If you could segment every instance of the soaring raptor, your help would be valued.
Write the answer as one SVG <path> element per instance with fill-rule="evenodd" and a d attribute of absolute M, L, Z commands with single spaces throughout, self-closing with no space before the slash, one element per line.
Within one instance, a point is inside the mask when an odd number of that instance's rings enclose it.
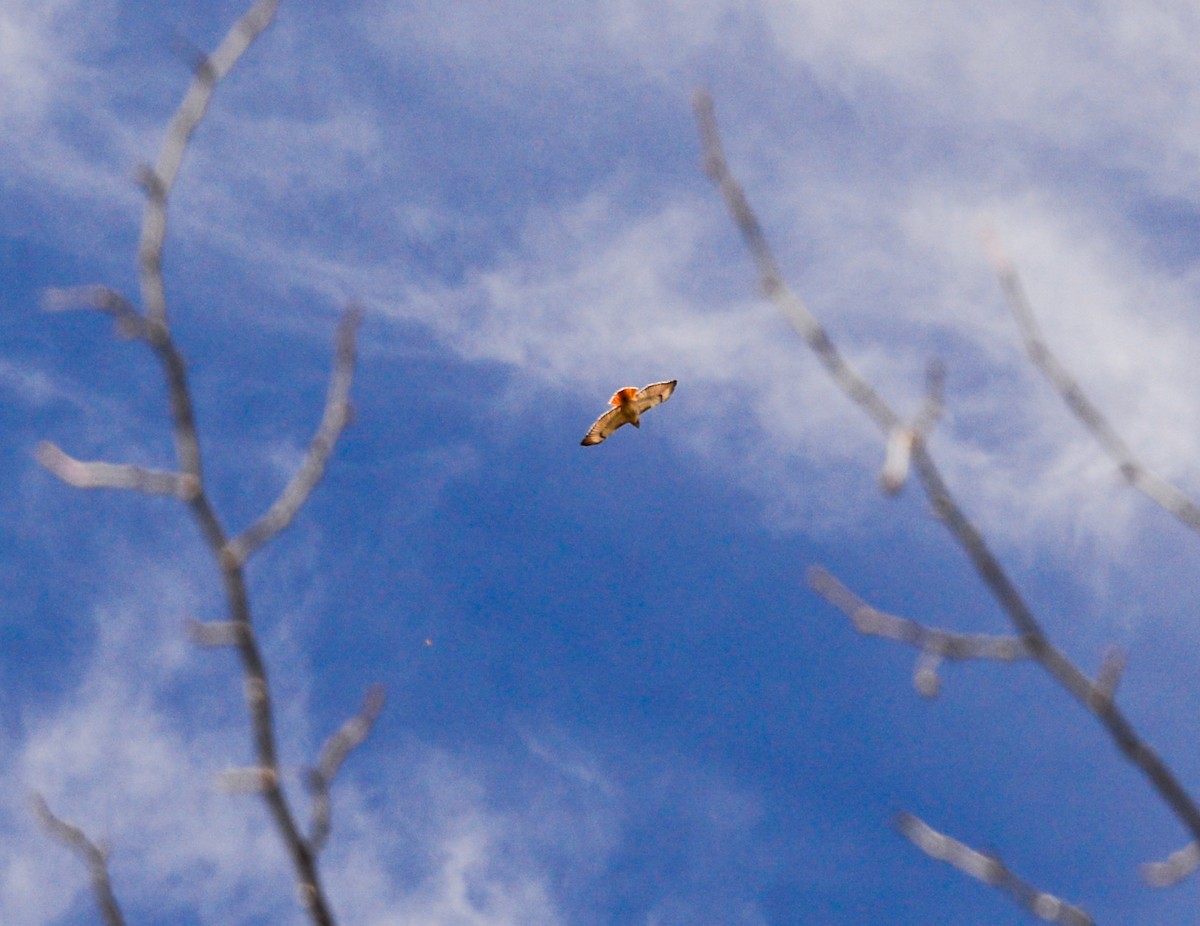
<path fill-rule="evenodd" d="M 640 390 L 635 387 L 626 387 L 617 391 L 610 400 L 610 404 L 614 407 L 601 416 L 591 427 L 581 442 L 584 447 L 602 442 L 619 427 L 628 423 L 640 428 L 640 415 L 647 410 L 667 400 L 675 389 L 677 381 L 673 380 L 648 385 Z"/>

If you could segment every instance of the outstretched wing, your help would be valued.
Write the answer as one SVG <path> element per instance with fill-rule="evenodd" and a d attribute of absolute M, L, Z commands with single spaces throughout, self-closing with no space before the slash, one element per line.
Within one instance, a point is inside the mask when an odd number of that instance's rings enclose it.
<path fill-rule="evenodd" d="M 586 446 L 597 444 L 603 441 L 618 428 L 630 420 L 621 407 L 614 407 L 598 418 L 581 441 L 581 445 Z"/>
<path fill-rule="evenodd" d="M 676 387 L 677 381 L 673 380 L 666 382 L 655 383 L 645 387 L 639 391 L 633 403 L 639 415 L 648 409 L 664 402 L 670 397 Z"/>

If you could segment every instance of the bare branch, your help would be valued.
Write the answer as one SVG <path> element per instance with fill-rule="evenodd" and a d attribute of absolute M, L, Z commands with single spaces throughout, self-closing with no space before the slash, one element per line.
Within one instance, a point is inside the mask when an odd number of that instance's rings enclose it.
<path fill-rule="evenodd" d="M 921 650 L 922 655 L 916 667 L 914 681 L 918 691 L 927 697 L 935 696 L 939 687 L 936 674 L 937 665 L 944 659 L 960 660 L 979 659 L 1010 661 L 1032 658 L 1032 653 L 1021 637 L 954 633 L 928 627 L 912 620 L 888 614 L 873 608 L 822 567 L 813 567 L 807 572 L 810 586 L 849 618 L 860 633 L 898 641 Z"/>
<path fill-rule="evenodd" d="M 1056 681 L 1098 718 L 1119 750 L 1140 770 L 1191 834 L 1200 840 L 1200 809 L 1163 760 L 1141 738 L 1111 698 L 1097 692 L 1095 685 L 1059 650 L 1051 644 L 1021 596 L 976 529 L 954 502 L 939 472 L 924 446 L 915 449 L 914 460 L 935 512 L 970 558 L 976 570 L 1022 635 L 1036 659 Z"/>
<path fill-rule="evenodd" d="M 94 284 L 90 286 L 67 288 L 52 288 L 45 291 L 42 297 L 42 309 L 48 312 L 59 312 L 79 310 L 100 311 L 116 319 L 118 332 L 123 338 L 146 338 L 147 328 L 144 319 L 126 297 L 108 287 Z"/>
<path fill-rule="evenodd" d="M 81 829 L 63 820 L 54 814 L 40 794 L 35 793 L 31 795 L 34 814 L 52 838 L 74 851 L 84 862 L 88 869 L 93 893 L 99 907 L 106 926 L 124 926 L 124 919 L 112 889 L 108 871 L 106 851 L 89 839 Z"/>
<path fill-rule="evenodd" d="M 307 781 L 309 789 L 313 796 L 312 821 L 309 842 L 315 852 L 320 852 L 327 840 L 330 830 L 331 805 L 330 800 L 330 787 L 335 776 L 349 753 L 367 738 L 384 704 L 385 691 L 382 685 L 375 684 L 369 689 L 358 714 L 345 722 L 323 747 L 317 767 L 310 770 Z"/>
<path fill-rule="evenodd" d="M 363 315 L 359 309 L 351 307 L 345 313 L 339 326 L 333 367 L 323 416 L 301 467 L 273 505 L 258 521 L 227 545 L 223 554 L 232 563 L 242 564 L 255 552 L 288 526 L 323 474 L 335 444 L 351 417 L 349 394 L 354 376 L 356 333 Z"/>
<path fill-rule="evenodd" d="M 1110 646 L 1105 653 L 1095 681 L 1095 696 L 1105 701 L 1111 701 L 1114 697 L 1126 664 L 1127 654 L 1121 647 Z"/>
<path fill-rule="evenodd" d="M 918 656 L 914 664 L 913 681 L 914 687 L 920 695 L 928 699 L 932 699 L 940 695 L 941 683 L 937 670 L 942 661 L 942 656 L 933 651 L 923 650 Z"/>
<path fill-rule="evenodd" d="M 193 619 L 188 621 L 186 626 L 188 638 L 196 645 L 206 647 L 239 647 L 245 645 L 248 626 L 236 621 L 221 621 L 201 622 Z"/>
<path fill-rule="evenodd" d="M 1151 887 L 1169 887 L 1179 882 L 1200 867 L 1200 842 L 1193 841 L 1181 849 L 1174 852 L 1163 862 L 1142 864 L 1139 868 L 1144 879 Z"/>
<path fill-rule="evenodd" d="M 161 272 L 162 251 L 166 233 L 168 199 L 192 133 L 205 115 L 215 87 L 229 72 L 256 37 L 273 21 L 279 0 L 258 0 L 232 28 L 213 54 L 198 64 L 192 84 L 170 123 L 157 166 L 144 169 L 142 180 L 147 196 L 139 252 L 139 262 L 142 272 L 142 299 L 150 323 L 166 328 L 167 312 Z"/>
<path fill-rule="evenodd" d="M 183 361 L 170 338 L 165 294 L 161 270 L 162 252 L 166 234 L 168 200 L 191 135 L 205 114 L 215 87 L 228 73 L 253 41 L 273 20 L 279 0 L 258 0 L 229 31 L 214 53 L 196 66 L 194 80 L 169 125 L 157 166 L 142 170 L 142 183 L 147 196 L 139 245 L 139 264 L 146 340 L 154 347 L 163 365 L 169 386 L 178 457 L 182 471 L 202 479 L 201 458 Z M 219 532 L 215 516 L 202 500 L 195 510 L 211 543 Z"/>
<path fill-rule="evenodd" d="M 944 406 L 946 369 L 943 361 L 935 358 L 927 363 L 925 393 L 922 407 L 913 423 L 913 427 L 919 438 L 925 440 L 941 416 Z"/>
<path fill-rule="evenodd" d="M 217 783 L 220 788 L 227 793 L 234 794 L 264 793 L 270 789 L 279 786 L 279 776 L 276 770 L 254 766 L 242 768 L 228 769 L 221 772 L 218 776 Z"/>
<path fill-rule="evenodd" d="M 1180 489 L 1144 466 L 1116 431 L 1101 410 L 1088 398 L 1074 378 L 1051 351 L 1037 322 L 1017 270 L 994 229 L 987 227 L 983 233 L 985 249 L 1019 327 L 1026 350 L 1031 360 L 1056 390 L 1072 412 L 1116 464 L 1122 476 L 1128 483 L 1195 532 L 1200 533 L 1200 507 Z"/>
<path fill-rule="evenodd" d="M 944 366 L 938 359 L 930 362 L 927 369 L 925 398 L 921 409 L 911 423 L 894 425 L 888 434 L 885 452 L 885 461 L 879 477 L 882 490 L 889 495 L 895 495 L 900 491 L 907 480 L 910 469 L 912 452 L 916 442 L 925 440 L 941 415 L 944 396 Z"/>
<path fill-rule="evenodd" d="M 893 428 L 888 434 L 885 451 L 885 460 L 879 478 L 881 488 L 887 495 L 895 495 L 900 491 L 907 480 L 910 468 L 912 449 L 917 437 L 915 429 L 908 425 L 901 425 Z"/>
<path fill-rule="evenodd" d="M 816 318 L 793 290 L 786 284 L 757 217 L 728 167 L 722 147 L 711 96 L 703 89 L 693 95 L 693 106 L 701 137 L 705 170 L 717 187 L 755 262 L 761 293 L 772 301 L 784 317 L 805 340 L 840 388 L 854 401 L 860 405 L 885 434 L 901 423 L 899 417 L 878 395 L 869 384 L 846 363 Z"/>
<path fill-rule="evenodd" d="M 980 852 L 961 842 L 935 830 L 914 815 L 902 811 L 896 818 L 897 829 L 916 846 L 932 858 L 945 862 L 974 878 L 1006 892 L 1033 914 L 1044 921 L 1064 926 L 1092 926 L 1094 920 L 1085 911 L 1054 896 L 1039 890 L 1012 873 L 997 856 Z"/>
<path fill-rule="evenodd" d="M 975 569 L 1018 632 L 1030 655 L 1065 689 L 1098 718 L 1119 750 L 1140 770 L 1192 836 L 1200 840 L 1200 809 L 1159 756 L 1141 739 L 1110 697 L 1098 696 L 1095 684 L 1049 641 L 1039 623 L 981 534 L 956 503 L 923 441 L 914 441 L 910 453 L 934 512 L 967 555 Z M 886 435 L 900 422 L 899 418 L 862 378 L 849 369 L 815 318 L 785 284 L 757 218 L 726 164 L 710 95 L 700 90 L 693 99 L 704 155 L 705 168 L 725 199 L 726 205 L 757 265 L 760 287 L 799 332 L 846 395 L 862 407 Z"/>
<path fill-rule="evenodd" d="M 1013 661 L 1030 658 L 1032 654 L 1025 642 L 1020 637 L 954 633 L 928 627 L 912 620 L 888 614 L 870 606 L 825 569 L 819 566 L 809 569 L 808 576 L 810 585 L 828 601 L 848 616 L 860 633 L 892 639 L 944 658 L 956 660 L 983 659 Z"/>
<path fill-rule="evenodd" d="M 137 314 L 127 301 L 102 288 L 85 291 L 93 306 L 114 315 L 126 330 L 148 343 L 161 363 L 170 399 L 170 413 L 180 476 L 72 461 L 55 448 L 43 452 L 44 457 L 75 484 L 170 487 L 184 498 L 219 566 L 234 632 L 227 626 L 195 625 L 193 639 L 209 645 L 236 645 L 242 663 L 246 704 L 251 721 L 259 790 L 293 863 L 300 903 L 316 926 L 333 926 L 334 919 L 321 886 L 314 853 L 303 836 L 279 780 L 279 767 L 269 685 L 265 666 L 253 629 L 246 581 L 240 559 L 225 554 L 229 538 L 206 493 L 201 453 L 185 362 L 170 333 L 161 270 L 162 250 L 166 232 L 167 202 L 190 137 L 206 111 L 213 89 L 275 15 L 278 0 L 258 0 L 230 31 L 212 56 L 199 62 L 193 83 L 170 124 L 156 170 L 145 169 L 142 178 L 147 196 L 139 248 L 139 260 L 144 317 Z M 338 420 L 321 431 L 314 443 L 341 432 L 347 413 L 343 397 L 326 412 Z M 312 450 L 305 478 L 315 483 L 328 457 L 328 448 L 319 446 Z M 50 308 L 65 308 L 66 298 L 51 295 L 47 303 Z M 353 332 L 346 337 L 350 359 L 337 368 L 352 367 Z M 336 372 L 331 394 L 349 387 Z M 300 502 L 312 486 L 298 490 Z"/>
<path fill-rule="evenodd" d="M 99 461 L 85 462 L 71 457 L 50 441 L 41 441 L 35 451 L 35 457 L 42 466 L 65 483 L 74 487 L 84 489 L 127 489 L 154 495 L 170 495 L 185 501 L 191 501 L 199 491 L 199 482 L 191 475 L 144 468 L 127 464 L 113 464 Z"/>

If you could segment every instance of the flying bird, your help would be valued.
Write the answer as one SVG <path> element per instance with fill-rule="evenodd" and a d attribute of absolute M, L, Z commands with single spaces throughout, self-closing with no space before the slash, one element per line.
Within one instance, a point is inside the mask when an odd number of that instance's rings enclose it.
<path fill-rule="evenodd" d="M 664 402 L 670 397 L 676 386 L 677 380 L 649 384 L 640 390 L 635 387 L 625 387 L 617 391 L 610 400 L 610 404 L 614 407 L 598 418 L 581 441 L 581 445 L 586 446 L 599 444 L 621 426 L 628 423 L 640 428 L 640 415 L 648 409 Z"/>

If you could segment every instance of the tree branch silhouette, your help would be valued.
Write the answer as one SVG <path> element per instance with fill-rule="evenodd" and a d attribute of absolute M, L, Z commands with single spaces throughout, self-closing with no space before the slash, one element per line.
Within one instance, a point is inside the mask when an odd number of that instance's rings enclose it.
<path fill-rule="evenodd" d="M 1062 926 L 1093 926 L 1094 919 L 1083 910 L 1037 888 L 1017 876 L 994 854 L 983 853 L 931 827 L 915 815 L 902 811 L 895 819 L 896 828 L 916 846 L 932 858 L 945 862 L 972 877 L 1007 893 L 1020 905 L 1042 920 Z"/>
<path fill-rule="evenodd" d="M 955 633 L 928 627 L 915 621 L 882 612 L 869 605 L 821 566 L 809 568 L 808 579 L 811 587 L 848 617 L 859 632 L 905 643 L 920 650 L 914 677 L 914 684 L 919 693 L 927 697 L 935 697 L 941 689 L 936 667 L 945 659 L 960 660 L 982 659 L 1002 661 L 1013 661 L 1032 658 L 1032 654 L 1022 637 Z"/>
<path fill-rule="evenodd" d="M 336 762 L 323 779 L 323 793 L 316 795 L 314 813 L 325 823 L 307 839 L 282 787 L 268 675 L 253 625 L 244 570 L 245 560 L 288 526 L 320 480 L 333 449 L 351 417 L 349 394 L 354 375 L 356 335 L 362 312 L 350 307 L 341 320 L 324 414 L 301 467 L 265 515 L 232 541 L 209 499 L 185 361 L 171 333 L 161 267 L 169 198 L 190 138 L 206 112 L 214 89 L 273 19 L 279 0 L 259 0 L 241 17 L 211 56 L 197 61 L 191 86 L 171 121 L 157 165 L 140 172 L 146 199 L 138 257 L 143 313 L 126 298 L 105 287 L 52 291 L 43 302 L 47 309 L 88 308 L 113 316 L 123 337 L 145 342 L 160 362 L 168 394 L 178 471 L 162 471 L 124 464 L 78 461 L 50 443 L 40 445 L 36 456 L 45 468 L 68 484 L 83 488 L 119 488 L 175 496 L 185 502 L 218 566 L 225 593 L 228 621 L 190 624 L 191 637 L 199 644 L 234 646 L 242 664 L 245 697 L 251 725 L 255 766 L 222 774 L 221 783 L 227 789 L 260 793 L 291 859 L 301 904 L 316 926 L 332 926 L 334 918 L 319 877 L 317 856 L 328 835 L 328 785 L 346 753 L 366 736 L 383 700 L 378 688 L 361 715 L 351 722 Z M 92 845 L 80 831 L 62 825 L 51 832 L 70 834 L 76 848 Z M 96 882 L 96 854 L 84 852 Z"/>
<path fill-rule="evenodd" d="M 88 869 L 93 893 L 106 926 L 124 926 L 125 921 L 111 886 L 107 863 L 107 852 L 87 837 L 83 830 L 61 819 L 52 812 L 42 795 L 34 793 L 32 797 L 33 812 L 52 838 L 73 850 L 84 862 Z"/>
<path fill-rule="evenodd" d="M 1074 378 L 1051 351 L 1036 319 L 1015 265 L 994 230 L 988 227 L 983 234 L 985 250 L 1019 327 L 1025 348 L 1031 360 L 1059 394 L 1068 407 L 1106 453 L 1115 461 L 1122 476 L 1127 482 L 1194 532 L 1200 533 L 1200 507 L 1180 489 L 1142 464 L 1103 413 L 1087 396 Z"/>
<path fill-rule="evenodd" d="M 368 690 L 359 713 L 345 722 L 326 743 L 322 749 L 317 766 L 309 770 L 306 783 L 313 797 L 312 818 L 310 829 L 309 842 L 318 853 L 323 847 L 331 830 L 330 785 L 348 755 L 366 739 L 384 705 L 385 693 L 382 685 L 374 685 Z"/>
<path fill-rule="evenodd" d="M 1165 763 L 1138 734 L 1115 703 L 1115 678 L 1111 658 L 1095 683 L 1050 642 L 1038 620 L 983 537 L 956 502 L 929 451 L 923 435 L 914 435 L 910 446 L 911 459 L 936 517 L 950 533 L 1013 625 L 1028 656 L 1094 715 L 1124 756 L 1137 767 L 1192 836 L 1200 840 L 1200 808 Z M 743 190 L 731 172 L 723 150 L 711 96 L 703 89 L 695 93 L 693 103 L 702 148 L 704 169 L 721 194 L 727 209 L 755 263 L 759 288 L 802 337 L 842 391 L 865 411 L 887 437 L 903 422 L 871 385 L 849 366 L 814 315 L 786 283 L 760 223 Z M 931 630 L 916 634 L 930 640 Z"/>
<path fill-rule="evenodd" d="M 986 253 L 1004 293 L 1009 307 L 1017 322 L 1025 348 L 1030 359 L 1058 393 L 1070 410 L 1101 447 L 1114 461 L 1126 482 L 1194 532 L 1200 533 L 1200 506 L 1175 485 L 1147 468 L 1137 457 L 1102 412 L 1086 394 L 1072 375 L 1051 350 L 1038 323 L 1015 264 L 995 230 L 989 226 L 984 229 L 982 237 Z M 1176 883 L 1200 866 L 1200 842 L 1194 839 L 1163 862 L 1145 864 L 1140 868 L 1146 881 L 1155 886 L 1166 886 Z"/>

